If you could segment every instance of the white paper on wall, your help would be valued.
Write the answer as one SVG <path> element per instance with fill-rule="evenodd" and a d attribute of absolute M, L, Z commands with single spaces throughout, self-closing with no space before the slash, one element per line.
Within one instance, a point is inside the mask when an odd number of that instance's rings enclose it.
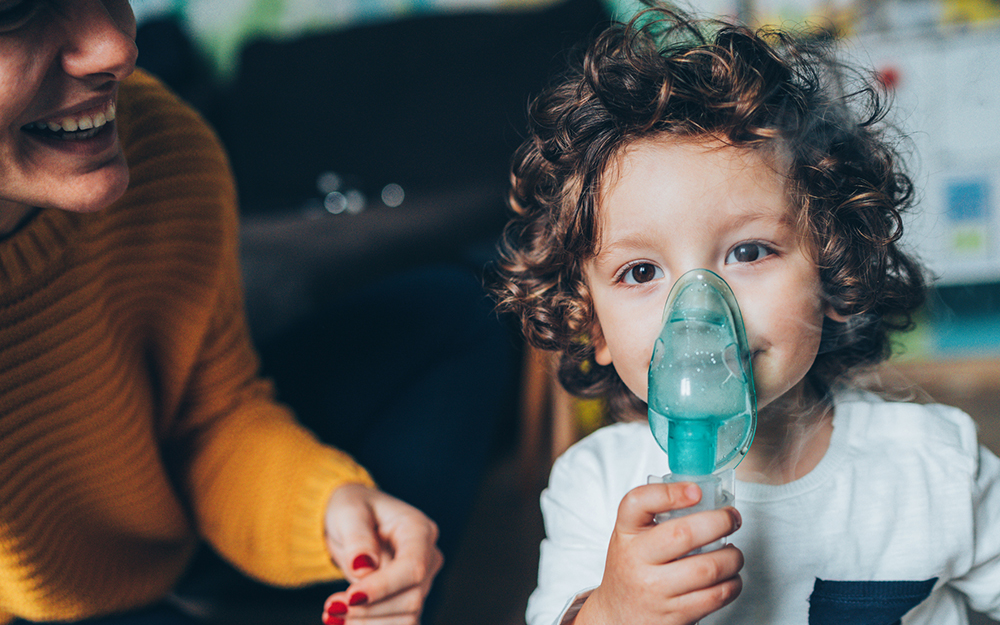
<path fill-rule="evenodd" d="M 845 55 L 892 77 L 894 100 L 893 118 L 910 138 L 912 150 L 907 159 L 917 185 L 918 204 L 906 223 L 905 244 L 926 263 L 941 284 L 1000 281 L 1000 193 L 1000 29 L 942 29 L 917 32 L 871 33 L 844 42 Z"/>

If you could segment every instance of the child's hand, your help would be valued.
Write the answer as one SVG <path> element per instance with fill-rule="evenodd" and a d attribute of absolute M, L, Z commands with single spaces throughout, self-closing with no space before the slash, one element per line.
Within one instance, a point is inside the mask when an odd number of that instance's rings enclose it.
<path fill-rule="evenodd" d="M 692 506 L 700 500 L 701 490 L 693 484 L 671 484 L 650 484 L 635 488 L 626 495 L 619 506 L 615 528 L 610 541 L 602 583 L 586 600 L 575 620 L 576 625 L 594 624 L 607 625 L 679 625 L 693 623 L 733 601 L 743 588 L 738 574 L 743 565 L 743 554 L 731 544 L 716 551 L 683 558 L 690 551 L 736 532 L 742 519 L 734 508 L 706 511 L 656 524 L 654 514 Z"/>

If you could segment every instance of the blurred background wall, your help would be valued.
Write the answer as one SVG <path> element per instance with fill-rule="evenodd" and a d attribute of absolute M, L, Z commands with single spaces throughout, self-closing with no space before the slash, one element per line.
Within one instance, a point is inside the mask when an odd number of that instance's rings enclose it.
<path fill-rule="evenodd" d="M 403 201 L 407 193 L 506 184 L 506 161 L 518 142 L 527 98 L 543 84 L 564 48 L 606 16 L 629 17 L 639 0 L 199 0 L 133 0 L 144 39 L 140 61 L 158 73 L 207 115 L 230 148 L 246 213 L 293 209 L 359 212 L 364 207 Z M 894 119 L 910 136 L 911 161 L 920 191 L 919 211 L 909 224 L 908 241 L 934 272 L 952 314 L 995 312 L 1000 269 L 1000 41 L 999 0 L 702 0 L 690 4 L 699 12 L 738 17 L 756 24 L 782 24 L 840 38 L 845 54 L 877 70 L 895 99 Z M 964 334 L 938 314 L 938 326 L 910 341 L 911 349 L 930 353 L 1000 346 L 1000 325 L 989 319 L 969 320 L 972 332 Z M 481 226 L 493 232 L 502 212 Z"/>

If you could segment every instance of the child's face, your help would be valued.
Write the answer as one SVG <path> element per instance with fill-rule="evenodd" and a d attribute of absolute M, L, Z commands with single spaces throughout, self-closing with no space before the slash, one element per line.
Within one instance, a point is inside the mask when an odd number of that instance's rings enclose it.
<path fill-rule="evenodd" d="M 734 291 L 743 316 L 750 345 L 759 407 L 765 406 L 800 384 L 817 355 L 826 306 L 820 296 L 821 284 L 812 246 L 794 225 L 784 178 L 757 152 L 710 143 L 661 138 L 641 141 L 629 147 L 617 164 L 611 167 L 600 203 L 600 243 L 597 256 L 584 265 L 585 278 L 591 292 L 599 326 L 595 332 L 596 361 L 603 365 L 612 364 L 631 391 L 646 401 L 648 366 L 668 293 L 678 277 L 692 268 L 706 268 L 723 277 Z"/>

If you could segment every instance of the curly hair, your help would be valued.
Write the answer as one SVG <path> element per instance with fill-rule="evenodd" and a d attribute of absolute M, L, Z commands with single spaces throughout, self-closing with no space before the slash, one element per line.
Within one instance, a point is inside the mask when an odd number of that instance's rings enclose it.
<path fill-rule="evenodd" d="M 502 238 L 493 288 L 500 310 L 516 314 L 531 345 L 561 353 L 559 379 L 569 392 L 585 397 L 605 396 L 617 408 L 644 406 L 627 389 L 612 367 L 597 366 L 589 336 L 595 320 L 582 265 L 596 254 L 599 240 L 598 202 L 609 167 L 628 145 L 651 137 L 706 138 L 744 149 L 779 150 L 788 170 L 790 196 L 803 232 L 814 240 L 825 300 L 847 323 L 825 321 L 819 354 L 806 377 L 821 394 L 850 372 L 886 359 L 891 353 L 890 333 L 912 327 L 912 313 L 924 302 L 925 284 L 921 266 L 901 249 L 902 214 L 913 202 L 913 186 L 890 139 L 881 86 L 835 61 L 829 40 L 799 37 L 776 30 L 756 30 L 715 20 L 696 20 L 669 8 L 651 6 L 627 24 L 612 23 L 578 51 L 564 73 L 532 101 L 529 111 L 529 135 L 513 156 L 510 204 L 514 214 Z"/>

